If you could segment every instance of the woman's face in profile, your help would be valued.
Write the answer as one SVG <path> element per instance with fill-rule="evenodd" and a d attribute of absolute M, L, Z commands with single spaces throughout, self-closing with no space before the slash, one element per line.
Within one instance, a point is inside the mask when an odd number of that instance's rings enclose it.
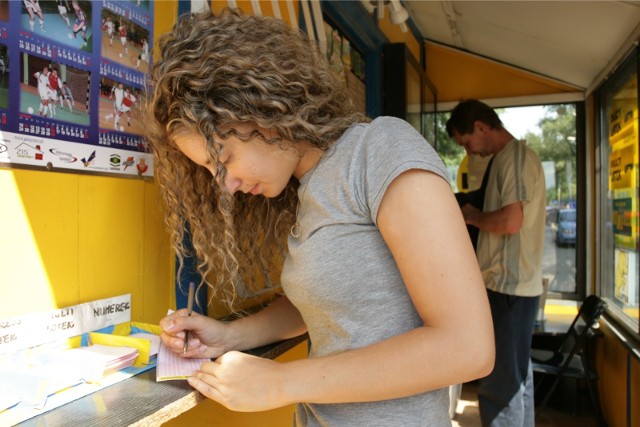
<path fill-rule="evenodd" d="M 232 194 L 238 191 L 266 197 L 276 197 L 282 192 L 289 182 L 300 161 L 301 157 L 295 149 L 285 149 L 282 144 L 270 144 L 258 137 L 245 141 L 233 135 L 215 142 L 219 153 L 219 160 L 225 169 L 225 173 L 218 173 L 216 164 L 211 162 L 207 153 L 206 139 L 199 134 L 190 132 L 177 134 L 173 139 L 180 151 L 195 163 L 208 169 L 218 182 L 225 190 Z M 241 134 L 249 134 L 255 130 L 259 131 L 264 135 L 269 135 L 268 130 L 247 124 L 241 124 L 233 127 Z M 219 181 L 224 175 L 224 183 Z"/>

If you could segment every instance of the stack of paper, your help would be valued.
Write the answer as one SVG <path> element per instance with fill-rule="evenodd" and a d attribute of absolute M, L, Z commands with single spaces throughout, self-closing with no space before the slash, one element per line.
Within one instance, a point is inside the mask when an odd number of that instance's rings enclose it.
<path fill-rule="evenodd" d="M 98 344 L 94 344 L 86 347 L 79 347 L 65 351 L 63 357 L 76 366 L 81 370 L 83 379 L 88 382 L 99 382 L 103 377 L 127 367 L 132 366 L 138 354 L 137 349 L 129 347 L 121 347 L 109 346 Z"/>
<path fill-rule="evenodd" d="M 132 334 L 122 335 L 111 333 L 105 333 L 91 332 L 89 335 L 89 342 L 94 345 L 98 344 L 106 346 L 135 348 L 138 352 L 138 356 L 134 362 L 134 366 L 141 367 L 155 362 L 155 355 L 157 355 L 160 340 L 160 336 L 147 332 L 137 332 Z"/>
<path fill-rule="evenodd" d="M 129 335 L 130 338 L 143 339 L 150 341 L 149 356 L 149 361 L 146 363 L 155 363 L 159 350 L 161 341 L 159 336 L 154 334 L 141 332 L 140 333 L 136 333 Z"/>

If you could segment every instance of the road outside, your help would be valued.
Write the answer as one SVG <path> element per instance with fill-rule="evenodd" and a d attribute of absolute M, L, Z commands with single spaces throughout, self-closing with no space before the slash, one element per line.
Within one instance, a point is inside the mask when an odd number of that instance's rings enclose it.
<path fill-rule="evenodd" d="M 560 247 L 556 246 L 555 236 L 557 227 L 555 223 L 545 225 L 545 246 L 543 258 L 543 277 L 549 278 L 549 292 L 561 292 L 576 293 L 576 288 L 575 278 L 576 270 L 576 255 L 575 246 L 569 245 Z"/>

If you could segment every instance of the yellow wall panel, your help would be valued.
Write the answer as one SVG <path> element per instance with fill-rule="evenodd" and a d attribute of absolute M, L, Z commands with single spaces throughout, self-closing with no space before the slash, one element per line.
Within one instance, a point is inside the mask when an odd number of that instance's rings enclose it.
<path fill-rule="evenodd" d="M 143 310 L 141 322 L 156 323 L 167 313 L 167 308 L 175 308 L 174 275 L 174 254 L 171 247 L 168 235 L 164 230 L 164 209 L 160 198 L 159 187 L 153 182 L 144 181 L 144 223 L 143 242 L 142 285 Z"/>
<path fill-rule="evenodd" d="M 262 15 L 265 16 L 269 17 L 273 17 L 274 15 L 274 9 L 272 1 L 270 0 L 264 1 L 266 0 L 260 0 L 259 3 Z"/>
<path fill-rule="evenodd" d="M 210 4 L 212 12 L 217 15 L 218 14 L 224 9 L 228 7 L 229 5 L 227 1 L 225 0 L 212 0 Z"/>
<path fill-rule="evenodd" d="M 632 410 L 631 419 L 628 424 L 626 415 L 627 405 L 626 396 L 627 350 L 620 342 L 614 332 L 609 329 L 605 323 L 601 322 L 601 328 L 604 334 L 604 338 L 597 340 L 596 367 L 599 376 L 598 383 L 599 395 L 605 419 L 610 426 L 614 427 L 618 426 L 637 425 L 640 418 L 640 375 L 640 365 L 636 359 L 632 358 L 631 369 L 631 399 L 630 406 Z"/>
<path fill-rule="evenodd" d="M 74 305 L 94 300 L 128 293 L 132 294 L 132 320 L 156 323 L 173 304 L 173 253 L 163 223 L 163 214 L 157 186 L 154 182 L 133 179 L 25 170 L 0 170 L 0 190 L 2 197 L 0 219 L 5 226 L 0 244 L 0 269 L 2 273 L 0 307 L 1 318 Z"/>
<path fill-rule="evenodd" d="M 75 219 L 78 207 L 77 190 L 77 179 L 74 175 L 22 170 L 0 170 L 0 192 L 2 199 L 0 218 L 3 225 L 3 232 L 0 241 L 0 272 L 2 272 L 0 308 L 3 317 L 19 315 L 32 311 L 48 310 L 61 304 L 70 305 L 77 303 L 77 290 L 72 287 L 78 282 L 78 269 L 77 224 Z"/>
<path fill-rule="evenodd" d="M 580 92 L 577 88 L 521 70 L 454 49 L 426 41 L 425 45 L 426 69 L 427 75 L 436 87 L 438 92 L 438 102 L 456 102 L 462 99 L 474 98 L 485 99 Z"/>
<path fill-rule="evenodd" d="M 0 169 L 0 221 L 3 225 L 0 240 L 0 318 L 11 317 L 79 304 L 101 298 L 127 293 L 132 293 L 132 319 L 155 324 L 166 313 L 173 290 L 172 266 L 173 260 L 167 234 L 164 230 L 162 209 L 157 183 L 145 180 L 16 169 Z"/>
<path fill-rule="evenodd" d="M 154 1 L 154 42 L 153 44 L 155 57 L 158 57 L 157 44 L 158 38 L 163 34 L 171 30 L 176 21 L 177 17 L 178 3 L 175 1 Z"/>
<path fill-rule="evenodd" d="M 144 197 L 144 185 L 142 181 L 119 178 L 88 176 L 80 176 L 78 193 L 81 197 L 79 205 L 78 225 L 79 229 L 79 273 L 81 298 L 86 300 L 98 299 L 128 293 L 132 293 L 132 320 L 142 320 L 142 260 Z"/>

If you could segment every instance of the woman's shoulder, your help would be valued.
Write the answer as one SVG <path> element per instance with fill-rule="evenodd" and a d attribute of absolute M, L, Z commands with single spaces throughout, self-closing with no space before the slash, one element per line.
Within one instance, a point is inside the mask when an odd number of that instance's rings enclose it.
<path fill-rule="evenodd" d="M 409 123 L 402 119 L 390 116 L 380 116 L 369 121 L 354 124 L 346 131 L 344 135 L 353 134 L 353 133 L 358 134 L 366 133 L 368 135 L 374 134 L 378 135 L 391 133 L 399 130 L 412 131 L 416 131 Z"/>
<path fill-rule="evenodd" d="M 349 153 L 354 155 L 357 153 L 367 156 L 376 155 L 380 155 L 389 151 L 398 150 L 427 150 L 431 148 L 422 135 L 406 121 L 395 117 L 385 116 L 380 116 L 369 122 L 354 124 L 345 132 L 334 147 L 334 150 L 343 154 Z"/>
<path fill-rule="evenodd" d="M 396 117 L 388 116 L 379 116 L 370 122 L 369 125 L 370 129 L 374 130 L 378 130 L 382 132 L 398 130 L 415 130 L 409 123 L 402 119 Z"/>

